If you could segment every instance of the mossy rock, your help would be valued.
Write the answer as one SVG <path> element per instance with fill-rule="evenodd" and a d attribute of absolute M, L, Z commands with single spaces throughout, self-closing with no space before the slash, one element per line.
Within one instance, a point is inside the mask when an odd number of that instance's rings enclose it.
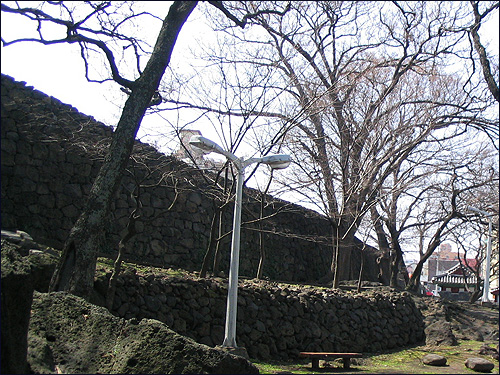
<path fill-rule="evenodd" d="M 186 373 L 233 373 L 258 373 L 258 369 L 245 359 L 195 342 L 172 331 L 164 324 L 156 320 L 146 319 L 139 321 L 133 319 L 127 320 L 113 316 L 104 308 L 90 304 L 81 298 L 65 293 L 41 293 L 35 292 L 33 302 L 28 341 L 28 360 L 34 373 L 55 373 L 59 371 L 66 373 Z"/>

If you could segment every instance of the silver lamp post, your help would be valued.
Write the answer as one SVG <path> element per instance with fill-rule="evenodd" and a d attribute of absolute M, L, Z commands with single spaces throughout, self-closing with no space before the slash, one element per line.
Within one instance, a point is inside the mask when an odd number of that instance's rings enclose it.
<path fill-rule="evenodd" d="M 490 302 L 489 297 L 489 290 L 490 268 L 491 257 L 492 243 L 492 217 L 495 215 L 470 206 L 467 208 L 471 211 L 478 213 L 482 215 L 489 220 L 488 231 L 488 237 L 485 272 L 486 272 L 484 283 L 482 299 L 480 300 L 483 302 Z"/>
<path fill-rule="evenodd" d="M 289 166 L 291 159 L 289 155 L 271 155 L 258 158 L 250 158 L 246 160 L 237 157 L 233 154 L 225 150 L 220 146 L 214 142 L 200 135 L 193 135 L 189 142 L 193 146 L 197 147 L 205 151 L 214 152 L 221 154 L 231 161 L 238 171 L 236 186 L 236 192 L 234 210 L 230 268 L 229 273 L 229 280 L 225 329 L 225 337 L 222 346 L 229 348 L 237 348 L 236 339 L 237 292 L 238 282 L 241 219 L 242 191 L 244 179 L 244 169 L 251 164 L 256 163 L 261 163 L 269 165 L 273 169 L 283 169 Z"/>

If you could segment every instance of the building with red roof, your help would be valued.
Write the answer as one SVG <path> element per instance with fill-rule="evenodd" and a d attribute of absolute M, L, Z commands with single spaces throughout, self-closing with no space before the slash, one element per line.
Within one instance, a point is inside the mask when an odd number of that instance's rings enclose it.
<path fill-rule="evenodd" d="M 478 268 L 478 263 L 476 259 L 467 259 L 465 264 L 459 262 L 444 272 L 437 275 L 432 278 L 431 283 L 437 285 L 439 295 L 443 298 L 451 300 L 469 300 L 472 292 L 476 291 L 477 281 L 476 272 Z"/>

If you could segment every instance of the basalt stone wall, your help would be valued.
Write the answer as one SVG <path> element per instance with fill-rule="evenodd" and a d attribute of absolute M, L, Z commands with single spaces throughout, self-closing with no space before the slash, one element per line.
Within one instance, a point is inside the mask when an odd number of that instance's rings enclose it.
<path fill-rule="evenodd" d="M 36 241 L 60 249 L 83 208 L 94 179 L 102 163 L 113 129 L 81 113 L 77 109 L 7 76 L 1 75 L 1 210 L 3 229 L 27 231 Z M 140 200 L 142 204 L 136 226 L 137 235 L 130 241 L 125 259 L 139 263 L 165 267 L 181 267 L 188 270 L 199 270 L 209 242 L 211 222 L 215 212 L 213 194 L 200 172 L 172 157 L 166 156 L 150 146 L 136 141 L 129 170 L 112 206 L 112 217 L 108 224 L 108 233 L 102 255 L 113 255 L 136 203 L 130 194 L 138 181 L 150 187 L 141 189 Z M 262 223 L 265 233 L 263 237 L 267 254 L 264 275 L 276 280 L 301 281 L 315 281 L 326 274 L 331 261 L 331 246 L 328 240 L 331 230 L 325 218 L 310 210 L 268 197 L 265 215 L 279 213 Z M 242 227 L 241 241 L 240 275 L 255 276 L 259 258 L 259 241 L 257 224 Z M 254 190 L 245 188 L 243 222 L 255 219 L 260 207 Z M 363 251 L 367 258 L 365 262 L 365 279 L 376 281 L 378 272 L 375 260 L 376 250 L 369 247 Z M 226 236 L 221 245 L 221 270 L 228 271 L 230 236 Z M 223 231 L 231 230 L 233 208 L 229 204 L 224 210 Z M 354 273 L 359 267 L 360 251 L 354 251 Z"/>
<path fill-rule="evenodd" d="M 276 283 L 252 280 L 240 281 L 238 296 L 237 329 L 237 345 L 246 347 L 251 358 L 268 359 L 295 359 L 300 351 L 337 352 L 374 352 L 419 343 L 425 339 L 423 317 L 410 296 L 405 292 L 372 290 L 359 293 L 327 289 L 288 287 Z M 210 346 L 219 345 L 223 342 L 227 292 L 227 279 L 199 279 L 167 278 L 152 274 L 143 276 L 131 271 L 127 271 L 118 277 L 118 285 L 112 311 L 115 315 L 126 318 L 151 318 L 159 320 L 170 326 L 173 330 Z M 99 276 L 95 288 L 103 293 L 110 274 Z"/>

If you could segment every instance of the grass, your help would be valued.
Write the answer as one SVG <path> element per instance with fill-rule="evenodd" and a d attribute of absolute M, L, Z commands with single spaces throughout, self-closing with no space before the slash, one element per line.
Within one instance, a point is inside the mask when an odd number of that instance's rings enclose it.
<path fill-rule="evenodd" d="M 131 263 L 123 261 L 121 264 L 121 272 L 124 272 L 126 270 L 134 270 L 138 274 L 143 275 L 154 274 L 159 276 L 172 277 L 176 277 L 181 278 L 187 276 L 194 278 L 197 276 L 194 274 L 182 269 L 166 268 L 139 265 L 135 263 Z M 112 271 L 114 264 L 114 259 L 103 257 L 99 257 L 97 260 L 97 271 L 104 273 Z"/>
<path fill-rule="evenodd" d="M 322 368 L 315 373 L 370 374 L 471 374 L 475 372 L 463 366 L 465 361 L 468 357 L 482 357 L 495 363 L 495 367 L 494 372 L 498 370 L 498 361 L 495 361 L 490 357 L 477 354 L 479 349 L 484 343 L 477 341 L 461 341 L 458 346 L 454 346 L 431 348 L 424 346 L 419 346 L 391 352 L 368 354 L 363 359 L 353 359 L 351 369 L 347 370 L 343 370 L 341 362 L 337 361 L 328 361 L 329 365 Z M 272 361 L 264 362 L 251 360 L 258 367 L 261 374 L 275 374 L 280 373 L 303 374 L 309 374 L 314 373 L 311 368 L 311 362 L 305 359 L 298 359 L 295 361 Z M 428 353 L 438 354 L 446 357 L 448 362 L 446 366 L 438 367 L 429 366 L 422 363 L 422 358 Z M 322 361 L 319 365 L 323 366 Z"/>

